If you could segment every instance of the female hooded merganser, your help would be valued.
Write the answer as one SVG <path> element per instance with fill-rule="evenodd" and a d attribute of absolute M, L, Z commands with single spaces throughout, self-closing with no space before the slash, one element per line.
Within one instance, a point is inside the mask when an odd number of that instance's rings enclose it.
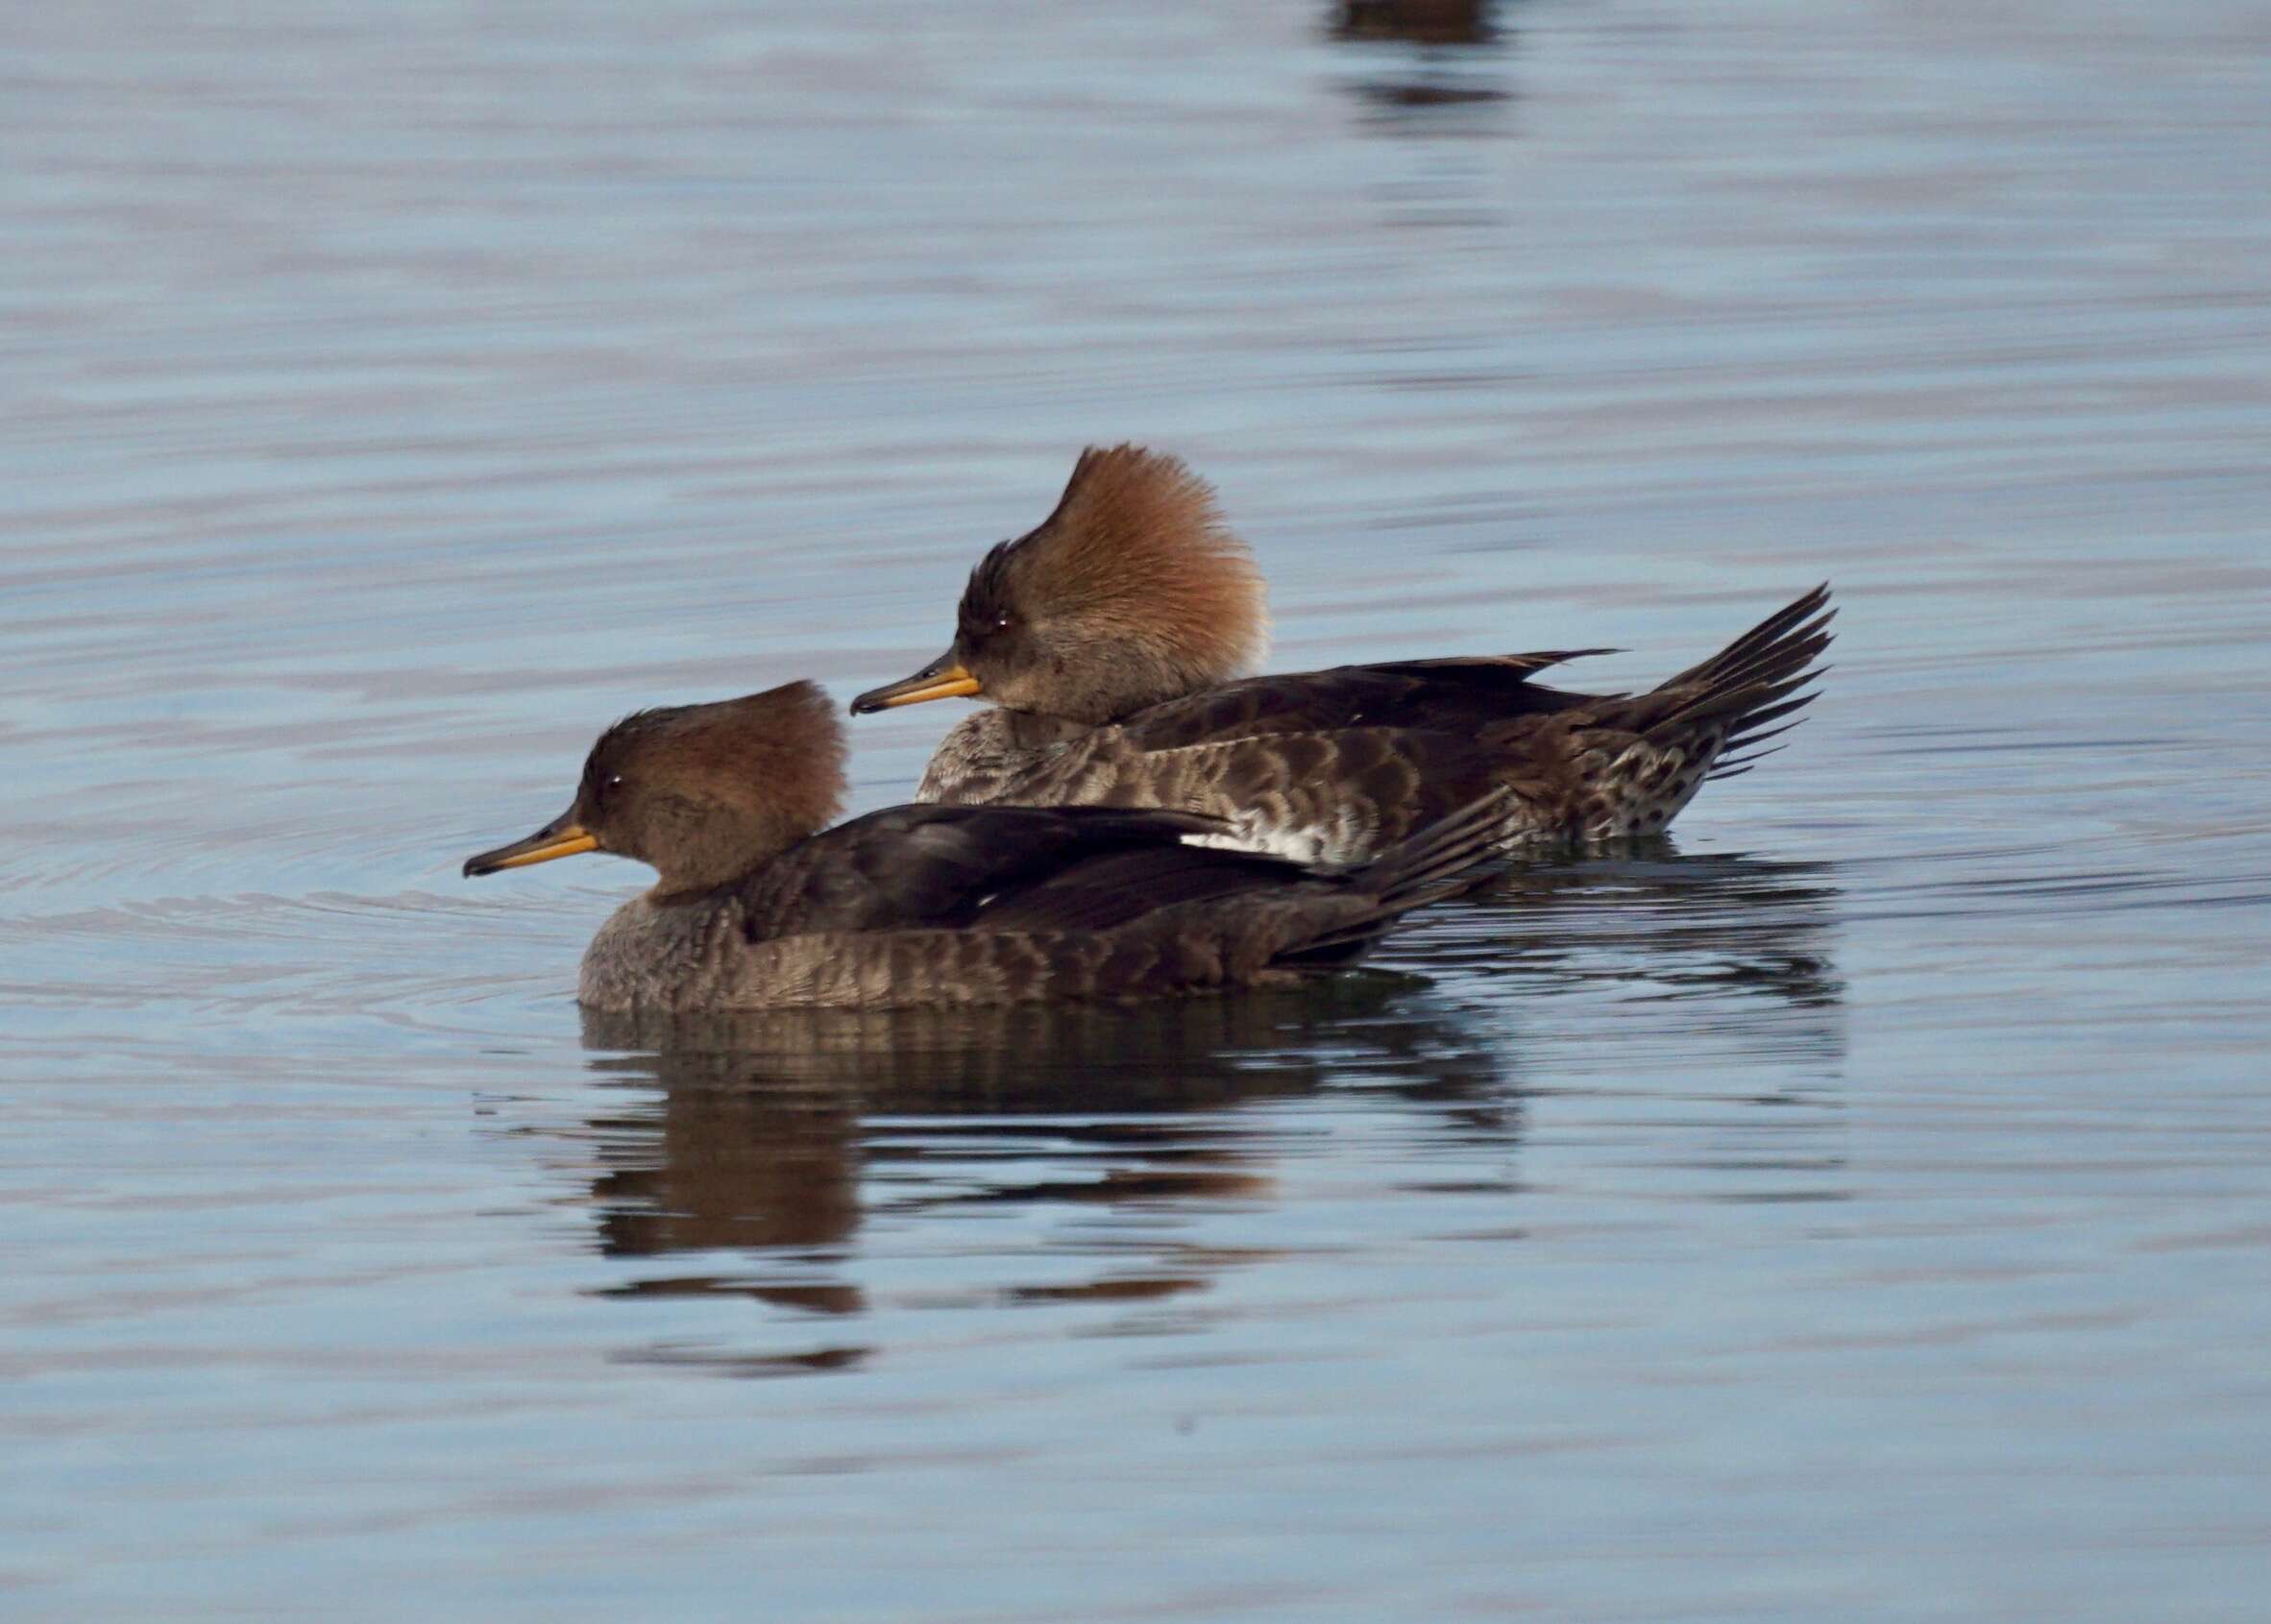
<path fill-rule="evenodd" d="M 1331 871 L 1184 842 L 1214 823 L 1186 813 L 1056 808 L 899 806 L 828 829 L 844 785 L 842 730 L 820 689 L 800 681 L 737 700 L 638 713 L 610 728 L 591 751 L 572 808 L 531 836 L 468 860 L 467 877 L 596 850 L 636 858 L 658 869 L 660 883 L 609 918 L 583 957 L 578 999 L 592 1008 L 692 1011 L 764 1007 L 968 1004 L 1169 995 L 1278 983 L 1349 964 L 1411 908 L 1475 885 L 1492 860 L 1492 832 L 1503 813 L 1489 801 L 1462 811 L 1360 868 Z"/>
<path fill-rule="evenodd" d="M 1603 648 L 1415 661 L 1234 680 L 1258 658 L 1267 629 L 1261 578 L 1243 545 L 1223 523 L 1210 488 L 1177 459 L 1124 446 L 1085 450 L 1055 511 L 1033 532 L 991 548 L 969 576 L 950 650 L 910 677 L 858 696 L 854 714 L 958 695 L 993 701 L 948 731 L 917 788 L 921 802 L 1166 807 L 1223 818 L 1231 843 L 1309 861 L 1355 862 L 1498 787 L 1508 790 L 1501 841 L 1594 840 L 1662 832 L 1706 779 L 1740 774 L 1810 699 L 1815 661 L 1830 641 L 1827 587 L 1813 590 L 1702 663 L 1640 695 L 1596 695 L 1548 689 L 1529 680 L 1538 670 Z"/>

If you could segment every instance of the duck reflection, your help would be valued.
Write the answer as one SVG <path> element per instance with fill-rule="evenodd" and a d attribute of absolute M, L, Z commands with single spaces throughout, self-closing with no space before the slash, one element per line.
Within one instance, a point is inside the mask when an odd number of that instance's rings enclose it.
<path fill-rule="evenodd" d="M 633 1260 L 677 1253 L 736 1254 L 731 1270 L 644 1274 L 602 1295 L 629 1298 L 734 1295 L 810 1313 L 856 1317 L 871 1305 L 846 1273 L 862 1224 L 956 1209 L 1077 1203 L 1147 1218 L 1200 1204 L 1271 1198 L 1267 1122 L 1243 1122 L 1232 1107 L 1353 1083 L 1426 1106 L 1450 1134 L 1512 1145 L 1521 1112 L 1502 1054 L 1402 976 L 1358 975 L 1302 993 L 1138 1005 L 819 1011 L 668 1017 L 584 1012 L 593 1070 L 624 1085 L 622 1108 L 590 1119 L 591 1196 L 602 1253 Z M 994 1294 L 1006 1301 L 1157 1298 L 1202 1289 L 1210 1273 L 1258 1254 L 1165 1247 L 1132 1272 L 1120 1258 L 1095 1279 L 1011 1284 Z M 799 1359 L 805 1368 L 839 1368 L 860 1350 L 836 1347 Z"/>
<path fill-rule="evenodd" d="M 1614 1167 L 1641 1172 L 1651 1200 L 1756 1204 L 1846 1201 L 1854 1195 L 1842 1081 L 1847 1043 L 1844 983 L 1837 966 L 1842 894 L 1832 866 L 1735 855 L 1685 856 L 1662 837 L 1579 861 L 1517 868 L 1498 893 L 1445 911 L 1390 956 L 1400 964 L 1458 981 L 1506 1006 L 1535 1089 L 1561 1097 L 1551 1115 L 1555 1130 L 1588 1133 Z"/>
<path fill-rule="evenodd" d="M 1300 1152 L 1279 1115 L 1253 1107 L 1333 1091 L 1424 1117 L 1432 1143 L 1511 1154 L 1525 1127 L 1516 1053 L 1561 1075 L 1737 1066 L 1760 1104 L 1821 1103 L 1844 1052 L 1844 986 L 1834 962 L 1838 887 L 1828 866 L 1735 856 L 1688 857 L 1662 837 L 1581 860 L 1519 866 L 1492 894 L 1444 908 L 1388 957 L 1435 981 L 1376 972 L 1292 994 L 1140 1005 L 835 1011 L 670 1017 L 586 1013 L 583 1039 L 616 1104 L 587 1122 L 589 1196 L 600 1252 L 635 1267 L 601 1295 L 622 1298 L 743 1297 L 845 1328 L 887 1307 L 1159 1301 L 1202 1292 L 1224 1273 L 1271 1256 L 1268 1247 L 1199 1245 L 1188 1220 L 1228 1203 L 1275 1202 L 1283 1157 Z M 897 1259 L 910 1225 L 921 1249 L 956 1247 L 954 1225 L 1016 1209 L 1087 1209 L 1071 1245 L 1045 1241 L 1005 1262 L 998 1241 L 962 1230 L 982 1267 L 942 1270 L 936 1288 L 893 1287 L 884 1304 L 860 1283 L 863 1249 Z M 856 1338 L 826 1336 L 803 1352 L 757 1356 L 659 1344 L 634 1356 L 745 1373 L 842 1369 L 870 1351 Z M 1775 1131 L 1811 1189 L 1843 1161 L 1781 1121 Z M 1680 1143 L 1665 1166 L 1729 1169 L 1723 1147 Z M 1789 1200 L 1790 1180 L 1755 1160 L 1739 1188 Z"/>
<path fill-rule="evenodd" d="M 1611 1000 L 1620 1009 L 1619 1042 L 1630 1045 L 1651 1029 L 1700 1060 L 1808 1059 L 1807 1075 L 1823 1081 L 1845 1054 L 1844 985 L 1835 961 L 1840 889 L 1830 864 L 1771 860 L 1743 854 L 1685 856 L 1670 836 L 1655 836 L 1577 860 L 1517 865 L 1498 887 L 1450 908 L 1444 921 L 1408 938 L 1392 962 L 1434 975 L 1486 971 L 1501 984 L 1520 987 L 1533 1043 L 1550 1018 L 1583 1027 L 1597 1016 L 1595 1001 Z M 1540 991 L 1566 995 L 1566 1002 L 1540 1000 Z"/>
<path fill-rule="evenodd" d="M 1787 1007 L 1821 1009 L 1840 1006 L 1844 989 L 1831 959 L 1839 890 L 1831 865 L 1732 855 L 1684 856 L 1671 836 L 1658 836 L 1578 861 L 1520 866 L 1486 898 L 1507 909 L 1508 933 L 1531 964 L 1563 963 L 1585 975 L 1584 953 L 1610 947 L 1632 957 L 1631 967 L 1670 990 L 1685 994 L 1751 993 Z"/>

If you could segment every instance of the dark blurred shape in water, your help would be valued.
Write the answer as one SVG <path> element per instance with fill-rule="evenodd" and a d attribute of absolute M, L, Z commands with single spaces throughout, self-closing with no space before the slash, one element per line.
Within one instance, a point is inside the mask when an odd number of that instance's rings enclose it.
<path fill-rule="evenodd" d="M 1498 25 L 1496 5 L 1447 0 L 1354 0 L 1333 9 L 1328 33 L 1363 68 L 1339 82 L 1361 109 L 1361 129 L 1392 135 L 1474 138 L 1502 136 L 1508 133 L 1497 114 L 1500 106 L 1510 99 L 1505 50 L 1510 38 Z M 1432 209 L 1435 220 L 1476 218 L 1477 200 L 1465 197 L 1456 210 Z M 1464 188 L 1453 183 L 1451 191 L 1472 191 L 1479 177 L 1467 175 Z M 1447 178 L 1437 175 L 1418 183 L 1439 190 Z"/>
<path fill-rule="evenodd" d="M 1487 44 L 1498 38 L 1499 0 L 1345 0 L 1331 8 L 1331 32 L 1336 39 L 1368 41 L 1392 40 L 1433 46 L 1470 46 Z"/>

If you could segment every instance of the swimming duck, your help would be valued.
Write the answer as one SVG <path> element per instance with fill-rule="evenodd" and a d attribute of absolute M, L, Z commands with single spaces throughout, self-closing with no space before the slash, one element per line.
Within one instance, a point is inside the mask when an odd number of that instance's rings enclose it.
<path fill-rule="evenodd" d="M 573 806 L 534 835 L 466 860 L 468 878 L 595 850 L 635 858 L 658 870 L 658 883 L 605 922 L 582 959 L 578 1000 L 595 1009 L 688 1011 L 769 1007 L 1009 1003 L 1059 999 L 1121 999 L 1286 982 L 1349 964 L 1411 908 L 1476 884 L 1491 858 L 1491 831 L 1503 814 L 1485 800 L 1357 868 L 1328 871 L 1184 842 L 1214 825 L 1191 813 L 1059 808 L 898 806 L 829 828 L 844 788 L 842 731 L 819 688 L 799 681 L 736 700 L 635 713 L 608 730 L 590 752 Z"/>
<path fill-rule="evenodd" d="M 1715 655 L 1645 693 L 1598 695 L 1550 689 L 1531 680 L 1539 671 L 1604 648 L 1411 661 L 1247 678 L 1268 631 L 1262 580 L 1243 544 L 1225 525 L 1211 489 L 1178 459 L 1126 445 L 1084 451 L 1054 512 L 1031 533 L 992 547 L 970 573 L 950 649 L 910 677 L 857 696 L 854 714 L 961 695 L 993 702 L 951 728 L 928 764 L 916 799 L 944 804 L 1090 805 L 1178 809 L 1225 819 L 1228 842 L 1306 861 L 1356 862 L 1497 787 L 1508 790 L 1501 842 L 1592 841 L 1662 832 L 1706 779 L 1741 774 L 1807 702 L 1832 616 L 1826 585 L 1804 594 Z"/>

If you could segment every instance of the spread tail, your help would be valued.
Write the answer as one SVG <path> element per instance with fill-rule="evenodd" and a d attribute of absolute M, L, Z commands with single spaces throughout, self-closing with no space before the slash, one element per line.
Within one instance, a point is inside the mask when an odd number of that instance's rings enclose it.
<path fill-rule="evenodd" d="M 1752 628 L 1714 656 L 1643 694 L 1601 707 L 1599 721 L 1622 738 L 1594 780 L 1585 813 L 1586 835 L 1594 838 L 1660 833 L 1706 780 L 1740 775 L 1781 747 L 1767 742 L 1794 726 L 1818 691 L 1808 688 L 1829 668 L 1815 664 L 1833 639 L 1827 626 L 1836 616 L 1825 582 Z"/>
<path fill-rule="evenodd" d="M 1345 870 L 1341 878 L 1361 908 L 1336 916 L 1321 932 L 1281 951 L 1272 961 L 1285 967 L 1325 969 L 1352 962 L 1414 909 L 1475 889 L 1501 869 L 1500 845 L 1510 810 L 1510 792 L 1499 788 L 1400 841 L 1366 863 Z"/>

